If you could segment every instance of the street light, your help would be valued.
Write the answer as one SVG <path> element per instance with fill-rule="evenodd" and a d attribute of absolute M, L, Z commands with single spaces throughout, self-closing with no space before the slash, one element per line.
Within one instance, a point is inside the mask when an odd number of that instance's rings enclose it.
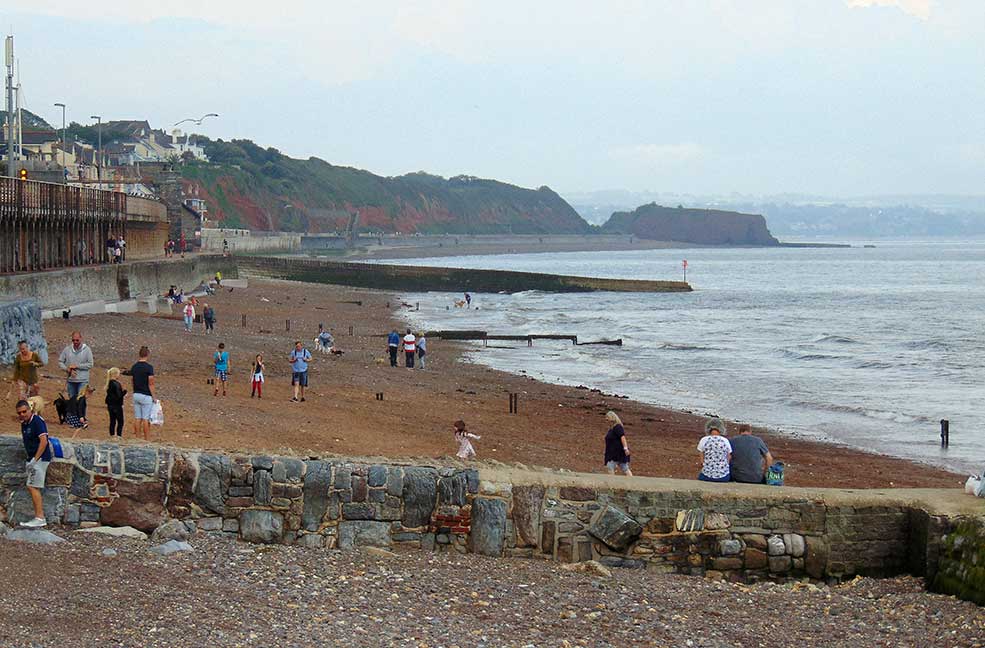
<path fill-rule="evenodd" d="M 101 116 L 97 115 L 94 115 L 89 118 L 97 120 L 97 180 L 101 186 L 101 170 L 102 166 L 101 151 Z"/>
<path fill-rule="evenodd" d="M 63 174 L 65 171 L 65 150 L 66 128 L 66 105 L 63 103 L 55 103 L 54 106 L 57 107 L 61 107 L 63 116 L 63 125 L 62 132 L 61 151 Z"/>

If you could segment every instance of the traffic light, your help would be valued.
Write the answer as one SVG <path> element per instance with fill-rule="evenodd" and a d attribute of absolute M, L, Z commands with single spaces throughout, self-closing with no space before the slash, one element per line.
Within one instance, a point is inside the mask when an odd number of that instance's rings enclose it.
<path fill-rule="evenodd" d="M 28 172 L 26 168 L 21 168 L 19 171 L 19 179 L 25 181 L 28 179 Z"/>

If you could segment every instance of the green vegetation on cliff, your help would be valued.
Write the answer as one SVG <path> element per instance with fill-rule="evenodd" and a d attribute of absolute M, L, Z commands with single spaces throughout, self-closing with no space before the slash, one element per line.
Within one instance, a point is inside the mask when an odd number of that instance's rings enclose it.
<path fill-rule="evenodd" d="M 189 189 L 208 202 L 211 219 L 226 225 L 268 230 L 323 232 L 346 229 L 354 213 L 358 213 L 357 230 L 410 233 L 515 234 L 581 234 L 593 230 L 561 197 L 545 186 L 533 191 L 493 180 L 462 176 L 447 179 L 422 172 L 387 178 L 359 169 L 332 165 L 318 158 L 293 159 L 272 148 L 265 149 L 247 140 L 215 141 L 199 138 L 211 162 L 205 163 L 192 161 L 181 164 L 180 172 Z"/>

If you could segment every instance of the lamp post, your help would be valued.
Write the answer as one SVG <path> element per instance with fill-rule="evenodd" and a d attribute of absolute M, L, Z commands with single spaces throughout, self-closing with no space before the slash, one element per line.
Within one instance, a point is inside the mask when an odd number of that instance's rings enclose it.
<path fill-rule="evenodd" d="M 63 123 L 61 145 L 61 152 L 63 173 L 65 173 L 65 151 L 66 129 L 66 105 L 63 103 L 55 103 L 54 106 L 62 108 Z"/>
<path fill-rule="evenodd" d="M 96 157 L 97 161 L 97 181 L 100 185 L 101 189 L 101 170 L 102 166 L 101 149 L 101 116 L 97 115 L 94 115 L 89 118 L 97 120 L 97 153 Z"/>

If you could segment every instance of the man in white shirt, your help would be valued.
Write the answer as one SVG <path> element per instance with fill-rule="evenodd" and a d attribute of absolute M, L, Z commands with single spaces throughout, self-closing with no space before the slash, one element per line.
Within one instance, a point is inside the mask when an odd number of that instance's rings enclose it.
<path fill-rule="evenodd" d="M 409 327 L 405 333 L 407 334 L 403 338 L 403 343 L 405 354 L 405 366 L 408 368 L 414 368 L 415 357 L 416 353 L 416 338 Z"/>

